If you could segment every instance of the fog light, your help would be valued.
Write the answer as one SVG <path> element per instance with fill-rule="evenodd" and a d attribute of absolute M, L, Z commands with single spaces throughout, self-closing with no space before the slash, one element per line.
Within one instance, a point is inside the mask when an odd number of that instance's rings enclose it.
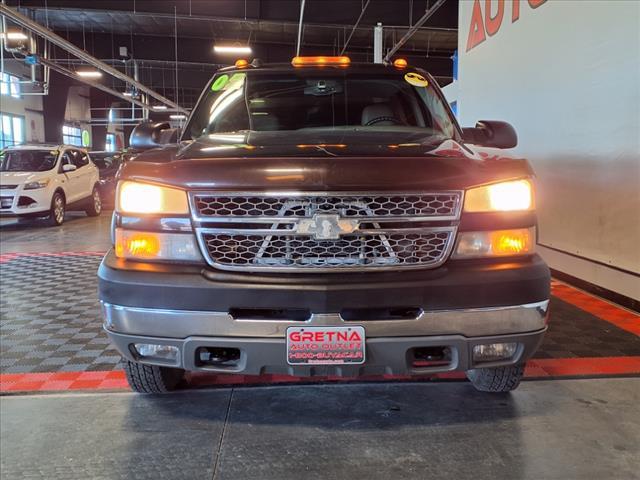
<path fill-rule="evenodd" d="M 494 361 L 511 358 L 515 354 L 518 344 L 516 343 L 494 343 L 488 344 L 475 345 L 473 349 L 473 360 L 476 362 L 481 362 Z"/>
<path fill-rule="evenodd" d="M 179 350 L 178 348 L 170 345 L 150 344 L 134 344 L 134 348 L 140 357 L 145 358 L 162 360 L 176 362 L 178 358 Z"/>

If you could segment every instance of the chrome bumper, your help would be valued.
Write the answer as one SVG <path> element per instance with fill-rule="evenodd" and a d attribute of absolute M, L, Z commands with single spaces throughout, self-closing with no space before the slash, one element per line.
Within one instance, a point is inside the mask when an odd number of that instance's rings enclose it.
<path fill-rule="evenodd" d="M 416 319 L 402 320 L 379 320 L 364 322 L 346 322 L 337 314 L 314 314 L 308 321 L 272 320 L 251 320 L 233 317 L 225 312 L 149 309 L 114 305 L 103 302 L 104 326 L 107 331 L 117 333 L 158 337 L 185 338 L 193 336 L 285 338 L 286 329 L 291 326 L 342 326 L 356 324 L 363 324 L 368 338 L 458 334 L 467 337 L 508 334 L 536 331 L 545 327 L 547 319 L 549 300 L 518 306 L 457 310 L 423 311 Z"/>
<path fill-rule="evenodd" d="M 513 364 L 529 358 L 538 346 L 546 329 L 549 300 L 535 303 L 508 307 L 422 312 L 417 318 L 408 320 L 380 320 L 364 322 L 346 322 L 337 314 L 317 314 L 307 321 L 273 320 L 246 320 L 221 312 L 162 310 L 127 307 L 103 303 L 104 328 L 120 353 L 129 360 L 164 365 L 168 364 L 144 360 L 137 357 L 131 347 L 132 343 L 154 343 L 176 346 L 180 352 L 178 360 L 168 366 L 224 373 L 314 375 L 417 374 L 427 374 L 441 371 L 466 370 L 475 367 L 470 354 L 474 345 L 498 342 L 515 342 L 519 344 L 518 352 L 511 358 L 482 366 L 495 366 Z M 363 365 L 345 366 L 292 366 L 286 364 L 286 328 L 292 326 L 340 326 L 363 325 L 366 333 L 367 363 Z M 215 367 L 198 367 L 195 362 L 196 350 L 200 347 L 238 348 L 241 352 L 241 358 L 235 365 Z M 448 365 L 433 367 L 416 367 L 410 359 L 411 349 L 446 345 L 453 353 L 451 361 Z"/>

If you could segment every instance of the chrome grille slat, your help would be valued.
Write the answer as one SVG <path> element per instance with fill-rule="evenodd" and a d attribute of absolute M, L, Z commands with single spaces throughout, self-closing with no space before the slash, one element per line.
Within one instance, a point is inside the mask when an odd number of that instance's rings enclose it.
<path fill-rule="evenodd" d="M 196 193 L 191 194 L 192 206 L 198 220 L 205 221 L 212 218 L 223 218 L 238 221 L 245 219 L 292 219 L 310 217 L 313 213 L 338 213 L 345 217 L 378 219 L 383 218 L 457 219 L 461 194 L 457 190 L 432 193 L 395 193 L 369 194 L 313 193 L 303 194 L 296 192 L 280 196 L 276 194 Z"/>
<path fill-rule="evenodd" d="M 271 235 L 269 239 L 260 235 L 250 235 L 211 233 L 204 231 L 202 237 L 206 250 L 216 265 L 223 267 L 235 267 L 244 266 L 248 268 L 263 266 L 285 268 L 330 269 L 377 266 L 419 266 L 423 267 L 439 262 L 446 250 L 451 237 L 451 231 L 413 233 L 405 234 L 349 235 L 336 240 L 317 240 L 308 236 Z"/>
<path fill-rule="evenodd" d="M 453 248 L 462 201 L 462 191 L 447 191 L 431 193 L 353 193 L 324 192 L 250 193 L 191 192 L 189 196 L 193 218 L 200 247 L 210 265 L 224 270 L 296 272 L 350 270 L 379 270 L 403 268 L 433 268 L 443 264 Z M 340 226 L 340 234 L 330 238 L 321 236 L 318 225 L 327 218 L 350 224 L 350 231 Z M 309 224 L 309 219 L 316 230 L 311 232 L 303 228 L 300 222 Z M 438 226 L 428 226 L 433 221 L 439 222 Z"/>

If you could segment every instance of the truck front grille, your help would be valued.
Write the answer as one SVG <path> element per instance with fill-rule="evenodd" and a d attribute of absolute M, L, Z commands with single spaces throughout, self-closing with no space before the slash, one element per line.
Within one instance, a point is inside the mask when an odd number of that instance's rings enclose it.
<path fill-rule="evenodd" d="M 371 216 L 376 217 L 409 217 L 413 216 L 446 217 L 456 216 L 459 199 L 459 192 L 446 192 L 437 194 L 347 195 L 335 195 L 302 197 L 234 195 L 227 196 L 198 194 L 194 196 L 196 210 L 199 217 L 276 217 L 281 216 L 301 218 L 311 216 L 315 213 L 337 212 L 347 217 Z"/>
<path fill-rule="evenodd" d="M 379 270 L 403 268 L 433 268 L 443 264 L 453 247 L 461 208 L 462 193 L 457 191 L 432 193 L 383 194 L 319 193 L 261 194 L 228 194 L 192 192 L 190 198 L 193 219 L 201 249 L 210 265 L 225 270 L 302 272 L 306 271 Z"/>
<path fill-rule="evenodd" d="M 451 237 L 451 231 L 408 234 L 349 235 L 336 240 L 317 240 L 308 236 L 268 235 L 242 235 L 204 234 L 203 238 L 209 255 L 216 265 L 225 266 L 304 268 L 305 269 L 328 268 L 345 268 L 379 266 L 402 266 L 406 265 L 429 266 L 439 261 L 445 253 Z"/>

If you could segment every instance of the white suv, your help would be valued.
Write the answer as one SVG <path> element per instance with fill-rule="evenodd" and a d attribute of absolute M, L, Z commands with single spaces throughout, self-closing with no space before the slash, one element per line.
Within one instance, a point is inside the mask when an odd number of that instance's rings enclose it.
<path fill-rule="evenodd" d="M 99 172 L 85 150 L 71 146 L 41 146 L 13 146 L 0 152 L 0 216 L 35 217 L 49 217 L 50 224 L 57 226 L 63 223 L 66 210 L 83 210 L 90 216 L 98 216 L 103 208 L 99 188 Z"/>

